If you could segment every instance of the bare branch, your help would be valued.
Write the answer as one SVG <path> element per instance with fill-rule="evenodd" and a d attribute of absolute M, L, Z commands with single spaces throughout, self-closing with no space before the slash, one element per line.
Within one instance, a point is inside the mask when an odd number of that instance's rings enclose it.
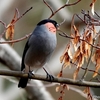
<path fill-rule="evenodd" d="M 22 15 L 18 17 L 14 23 L 15 23 L 20 19 L 28 12 L 34 7 L 30 7 L 29 9 L 25 11 Z M 18 11 L 18 10 L 17 9 L 17 11 Z"/>
<path fill-rule="evenodd" d="M 60 30 L 59 31 L 63 33 L 59 33 L 60 36 L 65 37 L 71 39 L 75 39 L 75 38 L 68 35 L 66 35 L 68 34 Z M 100 49 L 100 47 L 98 46 L 94 46 L 96 45 L 92 44 L 85 40 L 80 38 L 79 40 L 83 41 L 87 43 L 93 47 L 97 49 Z"/>
<path fill-rule="evenodd" d="M 98 74 L 100 77 L 100 73 L 95 71 L 96 70 L 88 69 L 88 71 L 93 72 L 94 74 L 94 72 Z M 76 66 L 78 65 L 74 63 L 73 63 L 70 61 L 70 63 Z M 81 68 L 81 69 L 86 70 L 86 68 L 82 67 Z"/>
<path fill-rule="evenodd" d="M 2 21 L 0 21 L 0 23 L 2 23 L 5 29 L 4 31 L 0 36 L 0 38 L 2 38 L 8 28 L 12 26 L 20 19 L 28 12 L 34 7 L 31 7 L 27 10 L 20 16 L 19 12 L 17 8 L 15 9 L 15 13 L 14 17 L 9 25 L 10 26 L 5 25 L 7 24 Z M 17 13 L 17 17 L 16 20 L 14 20 L 16 16 Z"/>
<path fill-rule="evenodd" d="M 32 33 L 31 33 L 27 35 L 26 35 L 23 37 L 15 40 L 7 41 L 0 42 L 0 44 L 13 43 L 19 42 L 29 37 Z"/>
<path fill-rule="evenodd" d="M 45 81 L 48 82 L 54 82 L 58 83 L 67 84 L 79 86 L 91 87 L 100 88 L 100 83 L 94 82 L 83 81 L 70 79 L 69 78 L 65 78 L 61 77 L 61 78 L 54 77 L 54 79 L 52 80 L 48 79 L 43 75 L 36 75 L 38 74 L 34 75 L 29 78 L 34 79 Z M 0 70 L 0 75 L 10 76 L 19 77 L 28 77 L 28 74 L 25 74 L 19 71 L 10 71 L 4 70 Z"/>
<path fill-rule="evenodd" d="M 83 18 L 81 18 L 77 13 L 76 15 L 79 19 L 87 25 L 93 26 L 92 25 L 96 26 L 100 26 L 100 20 L 95 18 L 91 15 L 90 16 L 90 12 L 88 10 L 87 12 L 83 10 L 80 12 L 83 14 Z M 97 13 L 96 11 L 95 13 L 98 18 L 100 18 L 100 17 Z"/>
<path fill-rule="evenodd" d="M 52 15 L 54 11 L 53 10 L 49 4 L 44 0 L 43 1 L 50 10 L 51 10 L 52 13 Z"/>
<path fill-rule="evenodd" d="M 6 29 L 6 23 L 0 20 L 0 24 L 1 22 L 2 24 Z"/>
<path fill-rule="evenodd" d="M 73 3 L 67 4 L 64 5 L 55 11 L 53 11 L 53 10 L 49 4 L 44 0 L 43 1 L 48 7 L 51 11 L 52 13 L 48 19 L 50 19 L 52 17 L 58 12 L 62 9 L 66 7 L 66 6 L 70 6 L 75 5 L 81 1 L 82 0 L 79 0 Z"/>

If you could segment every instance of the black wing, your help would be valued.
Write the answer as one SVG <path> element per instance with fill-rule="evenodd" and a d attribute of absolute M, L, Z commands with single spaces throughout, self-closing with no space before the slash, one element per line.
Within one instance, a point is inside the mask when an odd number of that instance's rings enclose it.
<path fill-rule="evenodd" d="M 26 53 L 29 47 L 28 40 L 25 46 L 22 58 L 21 68 L 21 72 L 25 67 L 24 61 Z"/>

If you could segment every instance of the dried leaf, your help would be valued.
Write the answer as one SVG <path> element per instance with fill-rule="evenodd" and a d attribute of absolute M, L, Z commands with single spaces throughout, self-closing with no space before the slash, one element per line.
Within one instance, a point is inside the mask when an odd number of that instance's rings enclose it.
<path fill-rule="evenodd" d="M 85 59 L 86 58 L 86 61 L 89 57 L 91 52 L 91 45 L 89 45 L 88 43 L 92 44 L 93 43 L 93 36 L 92 33 L 89 33 L 89 31 L 88 30 L 84 33 L 83 39 L 86 40 L 81 42 L 80 48 L 81 48 L 81 53 L 84 54 Z M 87 42 L 84 41 L 87 41 Z M 87 43 L 88 42 L 88 43 Z"/>
<path fill-rule="evenodd" d="M 70 59 L 68 53 L 67 54 L 66 52 L 65 57 L 63 65 L 63 68 L 65 68 L 70 65 Z"/>
<path fill-rule="evenodd" d="M 89 87 L 85 87 L 87 88 L 83 91 L 86 95 L 87 93 L 87 100 L 93 100 L 92 96 L 90 92 L 90 88 Z"/>
<path fill-rule="evenodd" d="M 73 76 L 73 78 L 75 81 L 78 74 L 80 67 L 78 67 L 74 73 Z"/>
<path fill-rule="evenodd" d="M 90 7 L 92 7 L 92 5 L 98 0 L 92 0 L 92 4 L 91 2 Z"/>
<path fill-rule="evenodd" d="M 62 63 L 64 59 L 66 52 L 68 52 L 68 50 L 70 46 L 69 44 L 68 44 L 64 51 L 64 52 L 60 58 L 60 62 Z"/>
<path fill-rule="evenodd" d="M 5 35 L 6 39 L 8 39 L 13 40 L 14 34 L 14 24 L 16 20 L 18 17 L 18 11 L 19 10 L 15 9 L 15 13 L 13 18 L 10 23 L 11 24 L 8 24 Z"/>
<path fill-rule="evenodd" d="M 79 46 L 73 57 L 72 61 L 73 63 L 77 62 L 78 58 L 80 54 L 80 48 Z"/>
<path fill-rule="evenodd" d="M 83 65 L 84 61 L 84 54 L 81 53 L 81 51 L 80 46 L 75 53 L 73 57 L 72 62 L 77 64 L 77 67 L 81 67 Z"/>
<path fill-rule="evenodd" d="M 99 74 L 97 73 L 100 68 L 100 65 L 97 65 L 95 69 L 95 71 L 93 75 L 93 78 L 97 76 Z"/>
<path fill-rule="evenodd" d="M 73 45 L 74 45 L 74 48 L 76 52 L 78 46 L 77 46 L 80 41 L 80 36 L 78 28 L 74 25 L 73 24 L 74 33 L 71 33 L 71 37 L 75 38 L 71 40 Z"/>
<path fill-rule="evenodd" d="M 92 0 L 92 3 L 90 5 L 92 14 L 94 15 L 94 5 L 96 1 L 97 0 Z"/>
<path fill-rule="evenodd" d="M 83 92 L 86 94 L 90 93 L 89 92 L 89 87 L 86 87 Z"/>
<path fill-rule="evenodd" d="M 93 37 L 92 33 L 89 33 L 86 39 L 91 45 L 93 42 Z"/>
<path fill-rule="evenodd" d="M 63 61 L 63 68 L 65 68 L 70 65 L 70 61 L 71 57 L 70 59 L 71 52 L 69 48 L 70 48 L 70 44 L 69 46 L 68 44 L 63 54 L 60 58 L 60 62 L 62 63 Z"/>
<path fill-rule="evenodd" d="M 80 45 L 80 51 L 84 58 L 85 56 L 87 60 L 88 57 L 88 50 L 87 52 L 88 48 L 88 44 L 84 41 L 82 41 Z"/>
<path fill-rule="evenodd" d="M 74 25 L 73 24 L 73 28 L 75 32 L 75 36 L 80 36 L 78 28 Z"/>
<path fill-rule="evenodd" d="M 8 39 L 12 40 L 13 39 L 14 31 L 14 25 L 9 24 L 7 27 L 6 34 L 6 39 Z"/>
<path fill-rule="evenodd" d="M 57 86 L 56 88 L 56 92 L 58 92 L 60 88 L 60 86 Z"/>
<path fill-rule="evenodd" d="M 98 64 L 99 66 L 100 62 L 100 49 L 99 49 L 97 50 L 96 50 L 95 54 L 95 58 L 96 64 Z"/>
<path fill-rule="evenodd" d="M 61 95 L 58 100 L 63 100 L 63 97 Z"/>
<path fill-rule="evenodd" d="M 67 84 L 66 86 L 67 90 L 69 90 L 69 86 Z"/>
<path fill-rule="evenodd" d="M 92 26 L 93 30 L 94 36 L 98 33 L 94 26 Z"/>
<path fill-rule="evenodd" d="M 96 66 L 95 67 L 95 71 L 93 75 L 93 77 L 97 76 L 97 73 L 100 68 L 100 49 L 96 49 L 93 56 L 92 57 L 92 61 L 97 64 L 95 64 Z M 99 35 L 98 40 L 97 46 L 100 46 L 100 37 Z"/>
<path fill-rule="evenodd" d="M 80 45 L 80 52 L 83 54 L 85 54 L 85 42 L 83 40 Z"/>
<path fill-rule="evenodd" d="M 80 67 L 83 65 L 84 61 L 84 56 L 81 52 L 80 54 L 78 64 L 79 68 Z"/>
<path fill-rule="evenodd" d="M 62 69 L 59 74 L 58 73 L 57 77 L 62 77 Z"/>
<path fill-rule="evenodd" d="M 94 64 L 96 63 L 95 54 L 96 53 L 94 53 L 91 59 Z"/>

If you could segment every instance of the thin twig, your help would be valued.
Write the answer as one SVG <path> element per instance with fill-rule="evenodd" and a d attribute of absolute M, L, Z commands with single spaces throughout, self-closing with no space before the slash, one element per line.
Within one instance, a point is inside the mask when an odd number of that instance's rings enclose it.
<path fill-rule="evenodd" d="M 100 15 L 97 14 L 97 12 L 94 12 L 99 19 L 100 17 Z"/>
<path fill-rule="evenodd" d="M 100 75 L 100 73 L 94 70 L 88 69 L 88 71 L 95 73 L 98 73 L 96 74 Z M 86 70 L 86 68 L 81 67 L 81 69 Z"/>
<path fill-rule="evenodd" d="M 66 35 L 68 34 L 60 30 L 58 31 L 63 32 L 61 33 L 63 34 L 59 33 L 60 36 L 72 39 L 75 39 L 75 37 L 70 37 L 72 36 Z M 99 46 L 95 46 L 95 45 L 90 43 L 87 41 L 83 39 L 80 38 L 78 39 L 87 43 L 93 47 L 97 49 L 100 49 L 100 47 Z"/>
<path fill-rule="evenodd" d="M 96 26 L 100 26 L 100 20 L 97 19 L 90 15 L 90 14 L 88 10 L 87 13 L 83 10 L 80 12 L 82 13 L 84 18 L 81 18 L 77 13 L 76 15 L 79 19 L 87 25 L 93 26 L 92 25 Z M 100 17 L 95 11 L 95 15 L 96 14 L 99 19 Z M 87 21 L 87 19 L 88 19 L 88 20 Z"/>
<path fill-rule="evenodd" d="M 0 20 L 0 24 L 1 22 L 2 24 L 6 29 L 6 23 Z"/>
<path fill-rule="evenodd" d="M 30 7 L 29 9 L 25 11 L 22 15 L 18 17 L 14 23 L 15 23 L 20 19 L 28 12 L 34 7 Z"/>
<path fill-rule="evenodd" d="M 50 10 L 51 10 L 52 14 L 54 13 L 54 12 L 50 5 L 44 0 L 43 1 Z"/>
<path fill-rule="evenodd" d="M 93 47 L 91 47 L 91 51 L 89 59 L 86 66 L 86 69 L 81 79 L 84 80 L 85 76 L 86 77 L 88 70 L 91 60 L 91 59 L 93 52 Z M 95 41 L 96 40 L 93 40 L 93 45 Z"/>
<path fill-rule="evenodd" d="M 98 73 L 96 74 L 100 75 L 100 73 L 94 70 L 90 69 L 87 70 L 94 73 Z M 76 66 L 78 65 L 70 61 L 70 63 Z M 82 67 L 81 68 L 81 69 L 86 70 L 86 68 Z"/>
<path fill-rule="evenodd" d="M 49 19 L 52 17 L 58 12 L 62 9 L 66 7 L 66 6 L 70 6 L 75 5 L 81 1 L 82 0 L 79 0 L 73 3 L 67 4 L 66 4 L 61 7 L 54 12 L 50 15 Z"/>
<path fill-rule="evenodd" d="M 24 37 L 14 40 L 8 41 L 0 42 L 0 44 L 13 43 L 19 42 L 29 37 L 32 33 L 29 34 L 24 36 Z"/>
<path fill-rule="evenodd" d="M 59 35 L 67 38 L 73 39 L 75 38 L 68 35 L 66 35 L 68 34 L 60 30 L 57 31 L 62 32 L 62 35 L 60 32 Z"/>
<path fill-rule="evenodd" d="M 6 24 L 6 23 L 0 20 L 0 24 L 1 22 L 2 24 L 3 25 L 5 29 L 0 36 L 1 39 L 4 34 L 5 34 L 7 25 Z"/>
<path fill-rule="evenodd" d="M 60 26 L 65 23 L 66 19 L 64 19 L 61 23 L 57 24 Z"/>
<path fill-rule="evenodd" d="M 2 38 L 8 28 L 12 26 L 20 19 L 28 12 L 34 7 L 31 7 L 27 10 L 20 16 L 19 12 L 17 8 L 15 10 L 16 15 L 17 13 L 17 18 L 18 19 L 14 20 L 14 22 L 7 27 L 6 23 L 5 23 L 2 21 L 0 21 L 0 23 L 2 23 L 5 29 L 4 31 L 0 36 L 0 38 Z M 15 18 L 15 15 L 14 16 Z"/>
<path fill-rule="evenodd" d="M 87 25 L 87 24 L 77 13 L 76 15 L 81 21 Z"/>
<path fill-rule="evenodd" d="M 17 18 L 21 17 L 20 16 L 20 12 L 19 14 L 18 8 L 15 8 L 15 10 L 17 13 Z"/>

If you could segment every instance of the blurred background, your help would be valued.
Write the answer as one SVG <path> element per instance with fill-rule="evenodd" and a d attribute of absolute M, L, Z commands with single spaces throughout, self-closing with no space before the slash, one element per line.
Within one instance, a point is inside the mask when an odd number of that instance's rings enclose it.
<path fill-rule="evenodd" d="M 21 1 L 15 0 L 0 0 L 0 20 L 1 20 L 7 24 L 9 24 L 13 17 L 15 12 L 15 8 L 18 8 L 20 15 L 24 13 L 25 11 L 31 7 L 33 7 L 33 9 L 31 10 L 24 16 L 15 24 L 15 34 L 14 39 L 17 39 L 22 37 L 32 32 L 34 29 L 37 23 L 41 20 L 47 18 L 51 15 L 51 13 L 48 7 L 44 4 L 42 0 L 19 0 Z M 70 28 L 72 16 L 76 13 L 81 15 L 81 11 L 82 9 L 87 10 L 91 10 L 90 6 L 89 6 L 92 1 L 93 0 L 81 0 L 77 5 L 66 7 L 60 11 L 55 15 L 51 18 L 53 19 L 60 23 L 65 19 L 66 20 L 65 23 L 59 28 L 68 34 L 70 34 Z M 18 89 L 17 84 L 17 83 L 10 82 L 10 81 L 2 77 L 0 77 L 0 100 L 27 100 L 26 98 L 22 99 L 23 95 L 24 97 L 25 92 L 22 92 L 25 90 Z M 65 48 L 67 43 L 68 43 L 69 39 L 62 37 L 58 34 L 57 35 L 57 39 L 58 43 L 56 49 L 53 54 L 50 60 L 47 65 L 49 70 L 55 75 L 57 75 L 59 72 L 61 68 L 60 60 L 60 56 L 61 56 Z M 72 90 L 69 90 L 69 91 L 66 89 L 65 95 L 63 100 L 74 100 L 72 99 L 79 100 L 86 100 L 86 98 L 85 98 L 78 93 Z M 60 7 L 66 3 L 66 0 L 46 0 L 51 6 L 54 10 L 56 10 Z M 22 56 L 23 50 L 27 39 L 23 40 L 23 41 L 15 43 L 13 47 L 17 53 L 21 56 Z M 55 100 L 59 99 L 60 93 L 55 91 L 56 86 L 55 85 L 51 87 L 48 87 L 47 89 L 53 97 L 54 99 Z M 64 71 L 64 77 L 71 78 L 73 78 L 73 72 L 75 71 L 75 67 L 71 68 L 72 69 L 66 68 Z M 77 17 L 75 20 L 75 23 L 80 27 L 78 28 L 83 28 L 85 27 Z M 95 11 L 99 13 L 100 5 L 99 7 L 100 1 L 100 0 L 97 0 L 96 4 L 95 5 Z M 92 90 L 93 94 L 98 95 L 100 96 L 100 89 L 94 89 Z M 3 32 L 4 28 L 4 27 L 1 23 L 0 25 L 0 34 Z M 81 70 L 78 76 L 78 79 L 80 79 L 82 75 L 82 71 Z M 4 67 L 0 67 L 0 69 L 8 69 L 7 66 L 3 66 L 2 64 L 0 64 Z M 82 90 L 85 88 L 81 87 L 76 87 L 76 86 L 74 87 Z M 70 2 L 71 3 L 77 1 L 75 0 L 69 0 Z M 89 74 L 88 77 L 89 79 L 91 76 L 91 74 Z M 41 73 L 42 70 L 39 70 L 38 73 Z M 3 45 L 2 43 L 1 45 Z"/>

